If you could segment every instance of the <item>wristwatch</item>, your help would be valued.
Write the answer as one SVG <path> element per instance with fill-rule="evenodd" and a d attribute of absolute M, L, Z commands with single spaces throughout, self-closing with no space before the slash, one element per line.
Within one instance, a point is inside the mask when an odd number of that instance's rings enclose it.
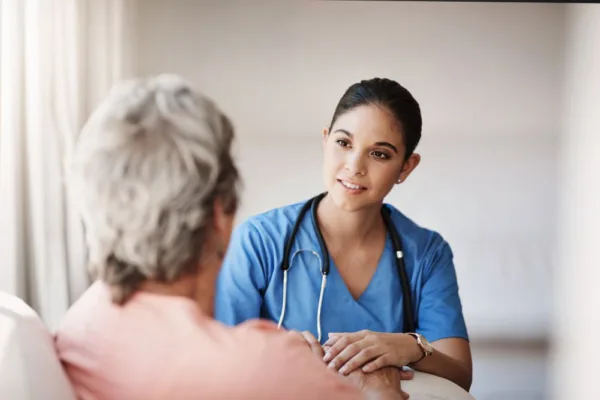
<path fill-rule="evenodd" d="M 419 362 L 425 358 L 425 357 L 430 356 L 433 354 L 433 348 L 430 344 L 425 337 L 417 333 L 412 332 L 406 334 L 409 335 L 415 338 L 417 342 L 423 353 L 423 356 L 418 360 L 411 364 L 415 364 Z"/>

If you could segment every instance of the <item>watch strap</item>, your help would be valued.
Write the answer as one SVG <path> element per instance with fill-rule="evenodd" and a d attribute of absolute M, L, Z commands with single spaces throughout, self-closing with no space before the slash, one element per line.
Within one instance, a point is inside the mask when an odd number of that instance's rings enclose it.
<path fill-rule="evenodd" d="M 421 349 L 422 355 L 418 360 L 411 363 L 409 364 L 416 364 L 423 360 L 423 359 L 429 355 L 429 354 L 422 343 L 418 334 L 414 333 L 406 333 L 415 339 L 420 349 Z"/>

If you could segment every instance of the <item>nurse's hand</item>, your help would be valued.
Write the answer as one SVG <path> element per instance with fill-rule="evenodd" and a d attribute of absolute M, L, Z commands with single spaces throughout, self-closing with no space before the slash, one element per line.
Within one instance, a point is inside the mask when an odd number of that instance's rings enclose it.
<path fill-rule="evenodd" d="M 337 370 L 342 374 L 346 375 L 360 367 L 365 372 L 371 372 L 387 366 L 403 367 L 422 358 L 422 352 L 415 339 L 408 335 L 397 333 L 383 333 L 364 330 L 353 333 L 330 333 L 328 341 L 324 345 L 327 349 L 323 359 L 325 362 L 329 363 L 328 367 Z"/>

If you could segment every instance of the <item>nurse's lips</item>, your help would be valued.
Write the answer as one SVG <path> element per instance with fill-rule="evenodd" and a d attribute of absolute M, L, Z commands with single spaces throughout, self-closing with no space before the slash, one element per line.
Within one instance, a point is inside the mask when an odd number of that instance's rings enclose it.
<path fill-rule="evenodd" d="M 350 181 L 341 179 L 337 179 L 337 180 L 343 187 L 352 192 L 360 192 L 367 189 L 366 188 L 366 187 Z"/>

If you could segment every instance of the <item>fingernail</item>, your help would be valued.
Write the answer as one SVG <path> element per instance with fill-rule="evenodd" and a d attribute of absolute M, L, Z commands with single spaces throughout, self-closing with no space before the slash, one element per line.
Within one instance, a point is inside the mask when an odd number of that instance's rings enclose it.
<path fill-rule="evenodd" d="M 370 372 L 372 367 L 368 365 L 366 366 L 365 366 L 362 368 L 363 372 Z"/>
<path fill-rule="evenodd" d="M 323 359 L 325 362 L 329 362 L 331 359 L 331 353 L 327 352 L 324 356 Z"/>
<path fill-rule="evenodd" d="M 343 367 L 339 370 L 340 374 L 341 374 L 345 375 L 348 370 L 349 369 L 345 366 Z"/>
<path fill-rule="evenodd" d="M 328 368 L 333 369 L 335 369 L 336 365 L 335 367 L 335 362 L 332 361 L 332 362 L 328 364 Z"/>

